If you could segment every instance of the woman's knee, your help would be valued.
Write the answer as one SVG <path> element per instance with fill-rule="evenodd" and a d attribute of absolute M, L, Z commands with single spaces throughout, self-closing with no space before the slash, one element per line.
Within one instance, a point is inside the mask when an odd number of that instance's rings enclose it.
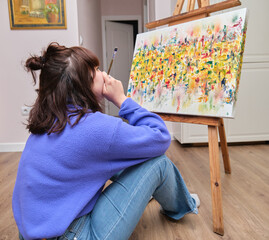
<path fill-rule="evenodd" d="M 122 175 L 130 174 L 134 174 L 134 172 L 136 176 L 139 175 L 143 176 L 147 174 L 152 178 L 153 174 L 156 174 L 157 177 L 158 175 L 157 179 L 162 179 L 166 178 L 167 174 L 169 174 L 169 172 L 173 171 L 173 164 L 169 158 L 165 155 L 160 155 L 162 156 L 155 157 L 148 160 L 140 164 L 129 168 L 124 170 L 124 174 Z"/>
<path fill-rule="evenodd" d="M 173 165 L 170 159 L 164 154 L 162 155 L 151 159 L 151 161 L 153 161 L 157 162 L 161 164 L 165 164 L 166 166 L 166 164 Z"/>
<path fill-rule="evenodd" d="M 156 162 L 156 164 L 158 167 L 162 176 L 162 178 L 165 178 L 166 175 L 169 174 L 169 173 L 172 169 L 173 171 L 174 165 L 170 159 L 164 154 L 164 155 L 159 156 L 152 159 L 149 161 L 153 161 L 152 164 L 154 161 L 154 166 Z"/>

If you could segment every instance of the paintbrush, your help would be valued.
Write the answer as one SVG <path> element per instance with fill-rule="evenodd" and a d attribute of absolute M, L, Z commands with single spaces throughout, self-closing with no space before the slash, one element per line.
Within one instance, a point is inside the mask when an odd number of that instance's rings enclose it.
<path fill-rule="evenodd" d="M 107 74 L 109 75 L 113 62 L 115 58 L 116 54 L 118 50 L 117 46 L 116 48 L 115 46 L 112 58 L 110 64 Z"/>

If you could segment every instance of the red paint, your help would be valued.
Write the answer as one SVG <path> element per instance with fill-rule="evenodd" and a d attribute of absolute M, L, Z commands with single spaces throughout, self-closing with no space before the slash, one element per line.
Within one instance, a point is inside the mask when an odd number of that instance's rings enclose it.
<path fill-rule="evenodd" d="M 176 111 L 178 112 L 180 108 L 180 97 L 178 95 L 177 100 L 177 107 Z"/>

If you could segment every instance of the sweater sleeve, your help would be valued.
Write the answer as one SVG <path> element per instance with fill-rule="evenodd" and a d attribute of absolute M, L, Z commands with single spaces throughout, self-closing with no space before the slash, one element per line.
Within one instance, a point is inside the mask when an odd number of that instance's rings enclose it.
<path fill-rule="evenodd" d="M 119 115 L 129 121 L 129 124 L 121 120 L 117 122 L 108 152 L 110 156 L 112 167 L 113 170 L 116 166 L 121 166 L 121 169 L 116 169 L 119 170 L 134 165 L 147 160 L 151 158 L 159 156 L 165 153 L 169 146 L 171 141 L 170 134 L 163 120 L 156 114 L 150 112 L 143 108 L 131 99 L 127 98 L 123 103 L 120 110 Z"/>

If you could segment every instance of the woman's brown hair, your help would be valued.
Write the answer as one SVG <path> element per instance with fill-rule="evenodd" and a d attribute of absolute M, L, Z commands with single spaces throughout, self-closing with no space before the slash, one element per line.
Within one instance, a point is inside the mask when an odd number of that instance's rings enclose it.
<path fill-rule="evenodd" d="M 95 75 L 96 69 L 99 65 L 99 59 L 90 51 L 82 47 L 69 47 L 61 46 L 57 43 L 51 43 L 42 54 L 42 56 L 33 56 L 27 59 L 25 66 L 27 70 L 31 72 L 34 80 L 34 84 L 37 84 L 35 70 L 41 70 L 39 77 L 39 87 L 37 90 L 38 96 L 30 112 L 27 127 L 31 133 L 35 134 L 52 133 L 60 133 L 65 127 L 67 123 L 71 124 L 70 119 L 76 116 L 76 119 L 72 125 L 72 126 L 76 125 L 85 114 L 90 111 L 94 112 L 102 110 L 98 101 L 92 90 L 93 82 Z"/>

